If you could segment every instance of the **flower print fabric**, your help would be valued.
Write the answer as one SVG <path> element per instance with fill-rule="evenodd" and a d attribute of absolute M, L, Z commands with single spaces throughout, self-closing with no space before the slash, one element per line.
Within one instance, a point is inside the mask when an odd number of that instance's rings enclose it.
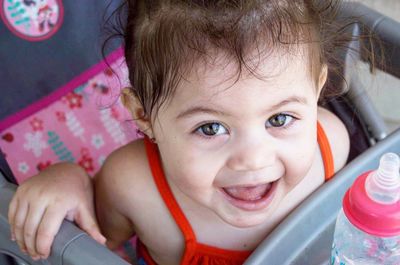
<path fill-rule="evenodd" d="M 129 113 L 125 109 L 119 99 L 121 88 L 127 83 L 127 70 L 122 57 L 111 64 L 112 70 L 107 68 L 83 84 L 73 89 L 47 107 L 35 113 L 1 132 L 0 147 L 19 183 L 42 170 L 50 165 L 60 161 L 69 161 L 79 164 L 89 175 L 93 175 L 101 166 L 108 154 L 120 146 L 139 137 L 136 126 L 131 120 Z"/>

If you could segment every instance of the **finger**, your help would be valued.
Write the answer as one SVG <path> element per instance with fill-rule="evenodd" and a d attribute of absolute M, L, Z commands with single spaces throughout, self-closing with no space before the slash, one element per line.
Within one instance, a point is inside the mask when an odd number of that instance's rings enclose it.
<path fill-rule="evenodd" d="M 15 215 L 14 222 L 14 232 L 16 240 L 22 252 L 27 253 L 23 235 L 24 226 L 29 206 L 27 203 L 19 201 L 18 206 L 18 208 Z"/>
<path fill-rule="evenodd" d="M 66 215 L 66 211 L 60 211 L 60 209 L 48 207 L 45 211 L 42 218 L 37 230 L 36 241 L 36 250 L 42 259 L 47 259 L 50 253 L 51 246 L 53 242 L 54 238 L 60 227 Z"/>
<path fill-rule="evenodd" d="M 82 209 L 77 217 L 75 221 L 81 229 L 88 233 L 89 235 L 99 243 L 104 245 L 106 241 L 106 238 L 101 234 L 99 226 L 96 219 L 95 219 L 94 215 L 91 211 L 86 209 Z"/>
<path fill-rule="evenodd" d="M 35 260 L 39 258 L 38 251 L 37 253 L 36 246 L 36 242 L 37 230 L 38 228 L 46 208 L 45 208 L 44 204 L 36 206 L 34 206 L 31 204 L 29 208 L 24 227 L 24 239 L 25 245 L 30 256 Z"/>
<path fill-rule="evenodd" d="M 16 240 L 14 231 L 15 227 L 15 218 L 16 212 L 18 205 L 18 199 L 14 196 L 12 200 L 9 205 L 8 215 L 8 219 L 10 226 L 11 240 L 14 241 Z"/>

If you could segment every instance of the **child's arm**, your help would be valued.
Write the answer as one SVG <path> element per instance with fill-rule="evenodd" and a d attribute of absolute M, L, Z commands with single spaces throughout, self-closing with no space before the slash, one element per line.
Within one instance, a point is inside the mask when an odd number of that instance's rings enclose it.
<path fill-rule="evenodd" d="M 113 250 L 119 247 L 124 242 L 132 237 L 135 233 L 133 224 L 131 220 L 128 216 L 127 211 L 134 202 L 129 201 L 129 188 L 130 182 L 127 180 L 132 172 L 127 172 L 126 164 L 125 162 L 129 156 L 125 154 L 125 150 L 129 147 L 125 147 L 117 150 L 109 156 L 102 167 L 101 171 L 96 175 L 94 180 L 96 212 L 101 230 L 107 239 L 106 243 L 109 248 Z"/>
<path fill-rule="evenodd" d="M 35 260 L 48 257 L 54 237 L 58 231 L 64 218 L 66 218 L 77 223 L 79 227 L 85 231 L 100 243 L 104 244 L 105 239 L 100 232 L 95 218 L 93 200 L 93 188 L 91 179 L 79 166 L 68 163 L 61 163 L 49 167 L 37 175 L 31 178 L 18 187 L 17 191 L 10 204 L 8 217 L 11 228 L 12 239 L 16 240 L 21 250 L 28 253 Z"/>

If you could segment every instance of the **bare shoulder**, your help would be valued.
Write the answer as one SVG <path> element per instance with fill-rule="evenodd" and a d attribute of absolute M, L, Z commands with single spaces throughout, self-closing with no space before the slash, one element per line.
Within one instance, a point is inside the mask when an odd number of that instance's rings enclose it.
<path fill-rule="evenodd" d="M 107 245 L 112 249 L 117 247 L 134 234 L 138 232 L 135 225 L 136 221 L 133 213 L 142 212 L 139 194 L 148 194 L 147 190 L 151 187 L 146 181 L 149 169 L 148 169 L 143 140 L 137 140 L 122 147 L 113 152 L 106 160 L 102 168 L 95 178 L 94 184 L 95 188 L 96 212 L 101 230 L 107 239 Z"/>
<path fill-rule="evenodd" d="M 108 238 L 108 247 L 113 248 L 118 246 L 135 233 L 147 247 L 150 250 L 157 250 L 158 253 L 162 252 L 171 253 L 171 247 L 165 246 L 165 240 L 170 240 L 171 233 L 176 236 L 180 234 L 179 230 L 170 215 L 168 210 L 165 206 L 154 181 L 146 154 L 145 145 L 143 140 L 138 140 L 116 150 L 108 157 L 98 175 L 96 175 L 95 185 L 96 207 L 99 224 L 103 233 Z M 156 233 L 157 237 L 153 237 Z"/>
<path fill-rule="evenodd" d="M 319 106 L 318 111 L 318 119 L 324 130 L 326 134 L 329 141 L 333 156 L 335 168 L 335 172 L 341 169 L 345 164 L 347 160 L 349 152 L 350 146 L 350 142 L 349 135 L 345 126 L 341 120 L 334 114 L 328 110 L 327 110 Z"/>
<path fill-rule="evenodd" d="M 140 191 L 145 191 L 148 186 L 148 179 L 149 169 L 143 140 L 136 140 L 112 152 L 106 160 L 100 172 L 96 177 L 96 184 L 104 187 L 104 191 L 111 196 L 112 204 L 123 212 L 127 209 L 135 205 L 130 203 L 136 199 L 133 197 Z M 130 202 L 127 199 L 130 198 Z"/>

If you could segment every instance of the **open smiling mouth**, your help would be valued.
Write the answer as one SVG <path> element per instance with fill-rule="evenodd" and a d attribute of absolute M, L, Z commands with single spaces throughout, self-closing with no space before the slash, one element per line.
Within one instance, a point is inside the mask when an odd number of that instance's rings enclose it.
<path fill-rule="evenodd" d="M 222 188 L 223 193 L 229 202 L 235 206 L 241 209 L 249 211 L 255 211 L 260 210 L 268 206 L 273 199 L 278 181 L 268 183 L 251 186 L 240 186 L 228 187 Z"/>

